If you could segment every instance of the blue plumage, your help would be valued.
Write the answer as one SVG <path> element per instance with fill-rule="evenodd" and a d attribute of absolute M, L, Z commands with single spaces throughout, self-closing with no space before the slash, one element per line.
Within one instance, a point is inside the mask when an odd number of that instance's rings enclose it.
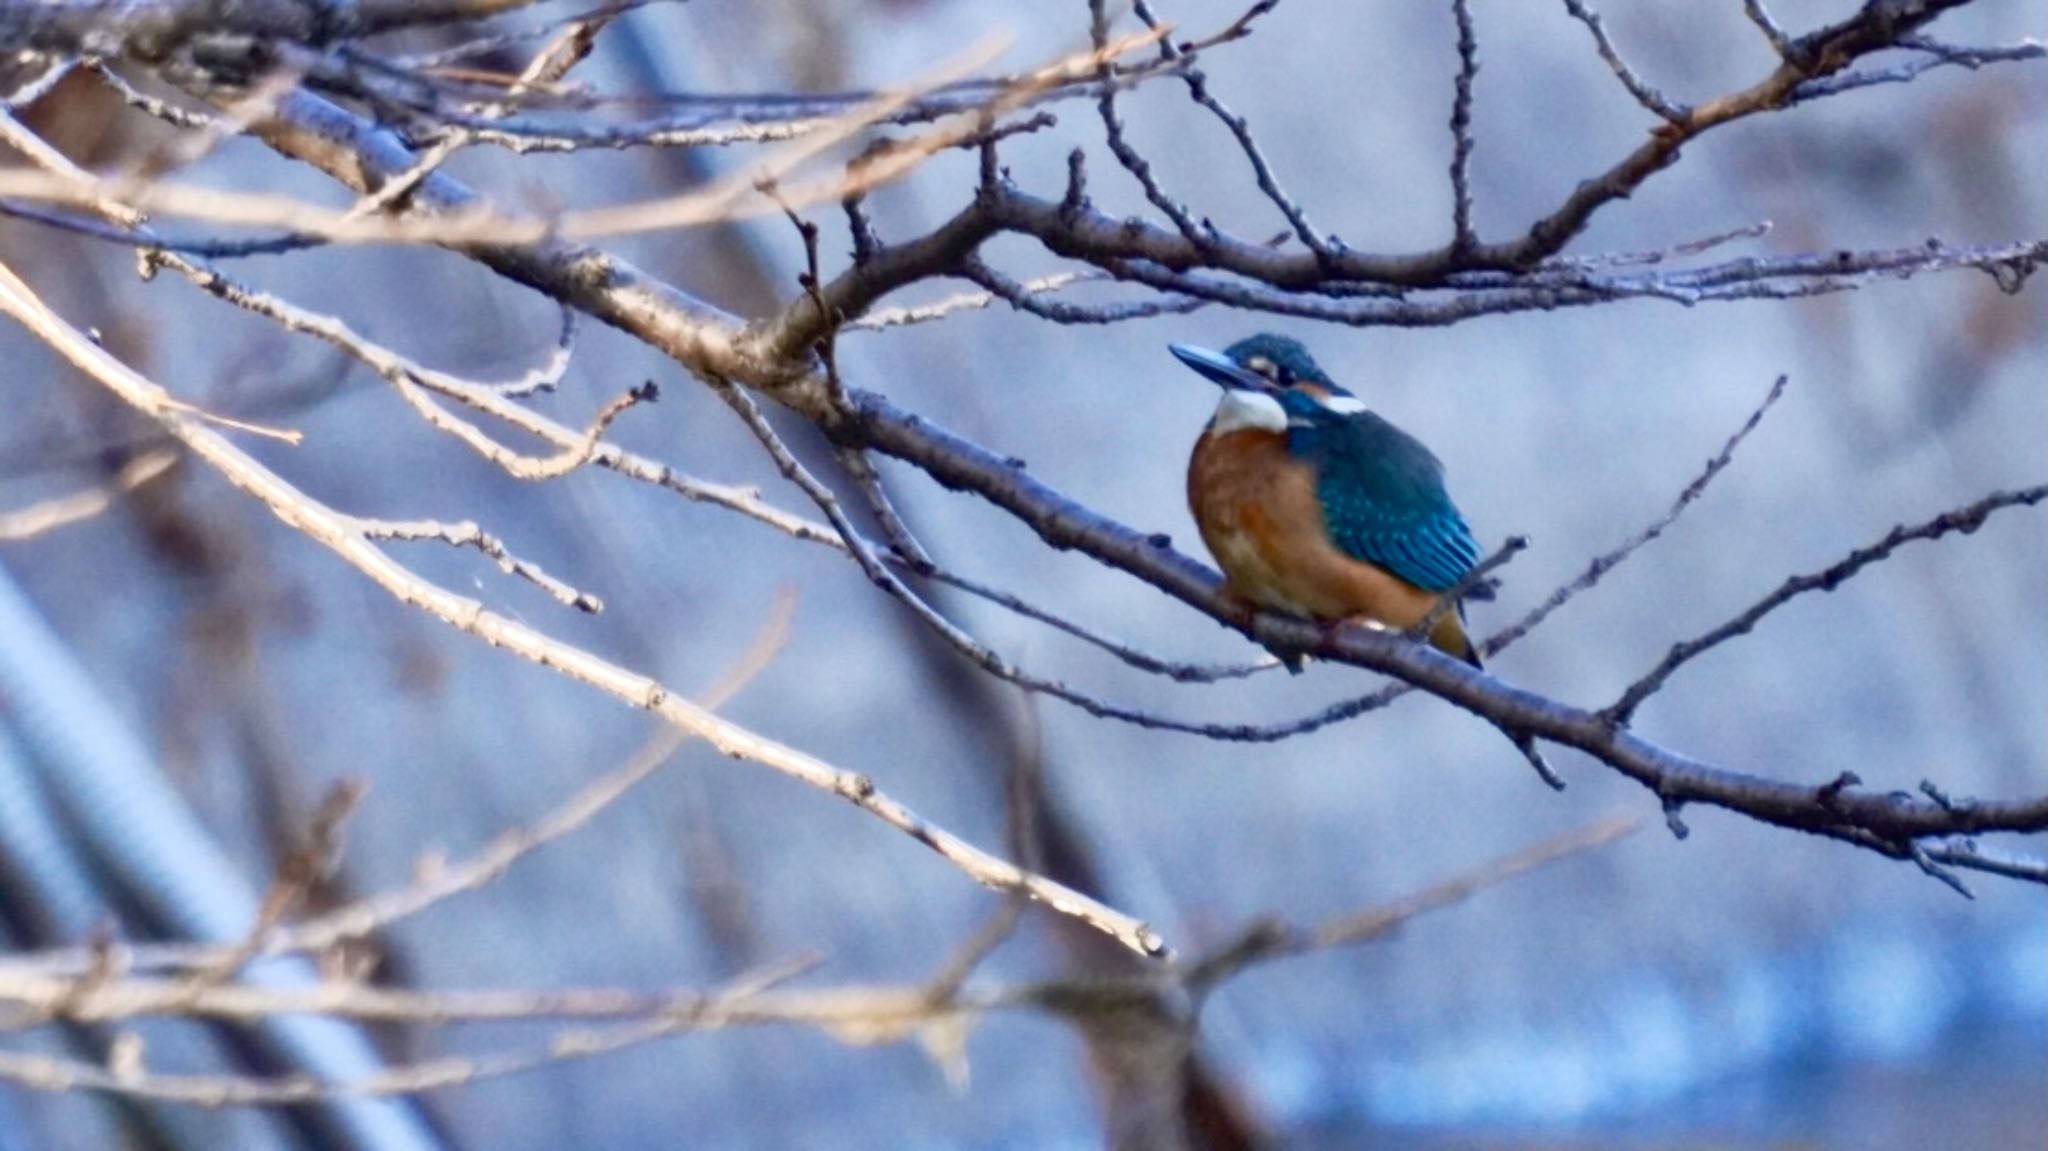
<path fill-rule="evenodd" d="M 1442 465 L 1423 444 L 1370 411 L 1332 411 L 1312 396 L 1291 390 L 1278 397 L 1290 418 L 1288 452 L 1315 465 L 1318 495 L 1333 541 L 1351 557 L 1379 566 L 1407 582 L 1429 591 L 1443 591 L 1455 585 L 1479 560 L 1479 548 L 1471 530 L 1445 490 Z"/>

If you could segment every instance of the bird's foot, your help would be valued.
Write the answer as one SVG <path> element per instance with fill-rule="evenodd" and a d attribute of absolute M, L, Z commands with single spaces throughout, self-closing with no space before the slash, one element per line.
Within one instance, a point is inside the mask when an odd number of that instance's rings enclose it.
<path fill-rule="evenodd" d="M 1342 619 L 1317 621 L 1319 637 L 1317 651 L 1321 654 L 1330 655 L 1335 653 L 1339 639 L 1347 628 L 1357 628 L 1382 632 L 1390 630 L 1387 626 L 1375 620 L 1363 617 L 1352 617 Z"/>

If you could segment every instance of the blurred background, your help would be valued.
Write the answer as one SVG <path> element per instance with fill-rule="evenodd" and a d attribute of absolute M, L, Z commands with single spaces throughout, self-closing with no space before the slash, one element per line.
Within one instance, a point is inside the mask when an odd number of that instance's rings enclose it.
<path fill-rule="evenodd" d="M 422 425 L 377 379 L 175 280 L 138 281 L 128 252 L 0 218 L 0 256 L 71 320 L 195 403 L 303 428 L 305 444 L 251 448 L 319 499 L 360 515 L 473 519 L 608 606 L 582 618 L 470 555 L 419 544 L 405 561 L 542 629 L 690 691 L 714 682 L 795 593 L 789 645 L 726 714 L 855 771 L 977 844 L 1004 843 L 1006 780 L 1028 762 L 1074 869 L 1184 948 L 1217 943 L 1266 913 L 1307 921 L 1378 904 L 1619 809 L 1656 815 L 1642 790 L 1569 751 L 1554 753 L 1572 788 L 1552 795 L 1483 723 L 1425 696 L 1276 746 L 1231 745 L 1114 724 L 993 688 L 942 655 L 842 557 L 591 469 L 539 486 L 515 481 Z M 1352 330 L 1223 311 L 1069 330 L 999 308 L 840 341 L 847 378 L 1028 464 L 1040 478 L 1116 519 L 1199 549 L 1181 494 L 1186 453 L 1215 397 L 1163 347 L 1284 330 L 1381 412 L 1435 447 L 1481 540 L 1532 537 L 1475 629 L 1501 627 L 1666 508 L 1783 372 L 1790 392 L 1679 526 L 1495 663 L 1504 679 L 1575 704 L 1604 703 L 1678 641 L 1901 524 L 2043 476 L 2048 296 L 1956 272 L 1804 302 L 1676 306 L 1656 301 L 1479 320 L 1443 330 Z M 1206 1005 L 1201 1057 L 1232 1109 L 1282 1145 L 1353 1147 L 2040 1147 L 2048 1124 L 2048 904 L 2038 889 L 1981 876 L 1969 902 L 1905 864 L 1700 809 L 1683 843 L 1656 827 L 1418 922 L 1386 942 L 1254 969 Z M 51 642 L 98 694 L 57 726 L 128 733 L 243 879 L 259 890 L 335 779 L 369 782 L 329 902 L 405 884 L 424 855 L 464 856 L 626 760 L 651 734 L 648 718 L 413 613 L 201 468 L 181 463 L 91 521 L 0 547 L 1 646 Z M 421 987 L 710 986 L 764 963 L 816 952 L 815 983 L 926 980 L 998 902 L 923 848 L 832 798 L 688 745 L 671 768 L 593 827 L 374 943 L 380 978 Z M 1909 548 L 1830 595 L 1807 597 L 1682 672 L 1637 721 L 1647 736 L 1714 763 L 1816 785 L 1852 769 L 1871 787 L 2010 797 L 2048 792 L 2048 540 L 2038 512 L 2014 511 L 1971 535 Z M 1088 1147 L 1114 1097 L 1083 1036 L 1037 1014 L 996 1014 L 971 1033 L 964 1085 L 915 1044 L 859 1046 L 797 1028 L 719 1031 L 424 1098 L 449 1147 Z M 1588 230 L 1575 253 L 1653 248 L 1770 220 L 1755 253 L 2010 241 L 2048 233 L 2048 73 L 2038 63 L 1936 73 L 1717 131 Z M 1290 0 L 1205 67 L 1314 220 L 1360 250 L 1419 251 L 1447 238 L 1453 30 L 1447 4 Z M 1086 46 L 1086 7 L 965 0 L 706 0 L 632 14 L 576 76 L 608 90 L 831 91 L 912 80 L 998 32 L 1014 68 Z M 1474 193 L 1483 237 L 1514 235 L 1638 141 L 1648 124 L 1560 6 L 1480 2 Z M 437 366 L 502 378 L 545 358 L 558 325 L 553 305 L 448 253 L 353 247 L 241 262 L 239 274 Z M 1149 587 L 1043 544 L 1000 513 L 888 466 L 895 495 L 941 560 L 1166 655 L 1228 662 L 1260 653 Z M 57 787 L 20 686 L 0 694 L 0 918 L 16 951 L 81 941 L 111 916 L 132 939 L 173 928 L 111 894 L 109 850 L 77 816 L 4 823 L 26 789 Z M 97 482 L 157 446 L 112 400 L 12 324 L 0 331 L 0 510 Z M 684 469 L 800 504 L 726 409 L 648 349 L 589 323 L 551 413 L 570 425 L 642 378 L 663 384 L 662 402 L 621 418 L 614 438 Z M 963 622 L 1033 670 L 1179 718 L 1277 721 L 1374 686 L 1353 668 L 1192 687 L 1141 675 L 1016 617 L 959 601 Z M 133 1107 L 0 1084 L 0 1147 L 301 1146 L 312 1136 L 271 1116 Z M 1245 236 L 1281 229 L 1226 132 L 1168 81 L 1127 96 L 1123 116 L 1166 187 Z M 1752 84 L 1774 61 L 1736 3 L 1613 5 L 1608 26 L 1636 66 L 1677 100 Z M 747 315 L 793 296 L 804 254 L 788 224 L 774 219 L 608 244 L 688 291 Z M 514 204 L 622 202 L 737 170 L 746 157 L 715 152 L 515 157 L 475 148 L 450 170 Z M 152 146 L 156 132 L 79 76 L 24 114 L 83 163 L 110 168 Z M 1104 152 L 1092 104 L 1064 103 L 1058 128 L 1005 145 L 1015 178 L 1042 196 L 1061 189 L 1069 148 L 1091 148 L 1096 200 L 1116 212 L 1146 207 Z M 883 237 L 911 237 L 956 211 L 972 188 L 971 156 L 945 156 L 871 202 Z M 345 194 L 249 141 L 227 141 L 187 176 L 347 203 Z M 1035 918 L 983 971 L 1016 980 L 1110 962 Z M 2003 43 L 2047 33 L 2040 4 L 1987 0 L 1936 26 L 1954 44 Z M 496 1051 L 538 1033 L 507 1028 L 377 1034 L 388 1059 Z M 1242 4 L 1172 0 L 1161 14 L 1196 35 L 1229 23 Z M 1059 264 L 1013 238 L 988 253 L 1017 277 Z M 152 1060 L 231 1058 L 168 1026 Z M 1853 4 L 1774 4 L 1795 32 L 1843 16 Z M 3 1043 L 59 1051 L 91 1040 L 45 1030 Z M 828 269 L 848 248 L 835 213 L 821 212 Z"/>

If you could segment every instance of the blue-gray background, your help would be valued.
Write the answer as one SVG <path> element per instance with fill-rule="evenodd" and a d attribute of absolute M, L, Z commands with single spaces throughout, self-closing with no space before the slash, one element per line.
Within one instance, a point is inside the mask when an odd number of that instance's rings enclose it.
<path fill-rule="evenodd" d="M 1214 392 L 1164 356 L 1163 344 L 1277 329 L 1305 338 L 1339 378 L 1437 449 L 1481 537 L 1533 536 L 1478 630 L 1505 622 L 1661 511 L 1783 372 L 1791 392 L 1677 529 L 1497 662 L 1506 679 L 1572 702 L 1601 703 L 1679 640 L 1891 527 L 2042 476 L 2046 297 L 1957 273 L 1804 303 L 1684 307 L 1648 302 L 1411 330 L 1343 330 L 1217 310 L 1108 328 L 1061 329 L 999 308 L 840 346 L 849 376 L 1000 450 L 1104 513 L 1194 547 L 1180 470 Z M 1696 810 L 1686 843 L 1657 831 L 1490 894 L 1374 946 L 1258 970 L 1223 991 L 1204 1020 L 1210 1054 L 1276 1128 L 1337 1136 L 1385 1125 L 1452 1145 L 1476 1128 L 1525 1142 L 1811 1139 L 1828 1146 L 2009 1146 L 2048 1123 L 2048 921 L 2040 891 L 1981 878 L 1975 903 L 1874 855 Z M 126 509 L 29 544 L 0 545 L 4 562 L 252 877 L 268 873 L 260 811 L 304 812 L 331 779 L 360 775 L 374 787 L 351 831 L 347 880 L 362 891 L 403 884 L 424 852 L 467 853 L 623 760 L 649 733 L 646 718 L 412 613 L 216 479 L 182 474 L 161 495 L 206 541 L 202 563 Z M 850 768 L 981 844 L 1002 841 L 988 742 L 950 710 L 880 597 L 843 558 L 596 472 L 522 485 L 437 436 L 360 372 L 289 417 L 306 444 L 257 450 L 314 495 L 360 514 L 473 518 L 608 605 L 579 619 L 470 556 L 405 551 L 423 571 L 683 689 L 713 681 L 793 587 L 801 591 L 789 647 L 728 711 L 733 718 Z M 1571 791 L 1548 794 L 1490 730 L 1438 702 L 1414 697 L 1376 716 L 1271 747 L 1208 743 L 1032 705 L 1053 793 L 1095 842 L 1118 902 L 1192 947 L 1266 912 L 1310 919 L 1375 903 L 1647 797 L 1590 762 L 1559 752 Z M 924 978 L 993 900 L 921 848 L 835 800 L 693 748 L 642 794 L 493 887 L 400 927 L 392 941 L 406 977 L 428 987 L 710 984 L 735 972 L 702 910 L 739 901 L 753 957 L 822 953 L 818 982 Z M 1911 548 L 1832 595 L 1809 597 L 1684 672 L 1640 716 L 1645 734 L 1717 763 L 1816 784 L 1849 768 L 1873 786 L 2012 796 L 2048 789 L 2048 673 L 2040 513 L 2011 512 L 1969 537 Z M 855 1048 L 809 1032 L 721 1032 L 432 1098 L 470 1147 L 1087 1146 L 1098 1130 L 1079 1041 L 1050 1020 L 1004 1016 L 974 1032 L 964 1091 L 914 1046 Z M 2048 80 L 2039 64 L 1938 74 L 1719 130 L 1590 228 L 1574 251 L 1649 248 L 1770 219 L 1753 251 L 2002 241 L 2048 234 Z M 1446 4 L 1291 0 L 1206 66 L 1317 222 L 1360 249 L 1416 251 L 1446 237 L 1452 28 Z M 1085 44 L 1084 5 L 708 0 L 632 19 L 673 86 L 748 90 L 912 79 L 998 30 L 1017 68 Z M 1559 6 L 1481 2 L 1474 189 L 1482 234 L 1509 236 L 1637 142 L 1648 124 Z M 109 328 L 178 394 L 221 407 L 322 387 L 333 360 L 166 279 L 138 285 L 121 253 L 60 242 L 0 223 L 6 257 L 75 322 Z M 504 376 L 545 353 L 552 307 L 447 254 L 350 250 L 251 262 L 248 276 L 437 364 Z M 1224 661 L 1252 655 L 1237 638 L 1140 584 L 1044 546 L 991 509 L 891 468 L 898 495 L 943 559 L 1166 654 Z M 646 376 L 666 384 L 663 402 L 622 419 L 617 437 L 695 474 L 757 482 L 795 507 L 731 416 L 645 348 L 587 325 L 567 387 L 544 403 L 567 423 Z M 967 607 L 965 622 L 1033 668 L 1175 716 L 1277 720 L 1369 685 L 1348 669 L 1189 688 L 1135 674 L 998 611 Z M 78 447 L 121 432 L 107 400 L 6 330 L 0 507 L 66 491 L 90 473 Z M 1679 100 L 1753 83 L 1773 61 L 1732 2 L 1613 6 L 1609 24 L 1636 64 Z M 1280 228 L 1226 134 L 1169 82 L 1128 97 L 1124 115 L 1167 186 L 1245 235 Z M 478 153 L 454 170 L 514 200 L 607 203 L 674 187 L 676 168 L 635 156 L 518 160 Z M 759 305 L 730 241 L 692 234 L 616 245 L 685 288 L 737 309 Z M 884 235 L 908 236 L 958 208 L 970 160 L 949 156 L 874 201 Z M 1068 147 L 1100 141 L 1091 106 L 1068 104 L 1058 128 L 1005 149 L 1022 183 L 1054 194 Z M 342 197 L 248 144 L 228 144 L 191 176 Z M 1961 44 L 2043 35 L 2040 5 L 1992 0 L 1936 27 Z M 785 225 L 764 220 L 741 237 L 788 295 L 802 255 Z M 34 1123 L 86 1133 L 85 1107 L 4 1090 Z M 1232 19 L 1239 5 L 1187 0 L 1164 12 L 1194 36 Z M 1098 201 L 1136 212 L 1143 202 L 1104 153 L 1093 163 Z M 1045 945 L 1028 938 L 988 966 L 996 978 L 1048 970 Z M 1848 4 L 1778 4 L 1795 31 L 1844 14 Z M 514 1035 L 422 1039 L 414 1051 L 502 1049 Z M 990 253 L 1019 275 L 1054 264 L 1013 240 Z M 616 43 L 586 78 L 628 83 Z"/>

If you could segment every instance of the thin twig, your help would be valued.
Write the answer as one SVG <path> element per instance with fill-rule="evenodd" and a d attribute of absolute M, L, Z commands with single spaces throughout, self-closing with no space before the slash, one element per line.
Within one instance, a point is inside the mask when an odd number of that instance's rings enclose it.
<path fill-rule="evenodd" d="M 1554 590 L 1541 604 L 1510 626 L 1490 636 L 1481 649 L 1490 657 L 1521 639 L 1571 599 L 1595 586 L 1608 574 L 1644 546 L 1660 537 L 1705 491 L 1708 486 L 1731 462 L 1735 451 L 1761 421 L 1770 408 L 1781 398 L 1789 379 L 1781 374 L 1742 424 L 1681 492 L 1664 514 L 1613 549 L 1595 557 L 1578 576 Z"/>
<path fill-rule="evenodd" d="M 118 498 L 165 473 L 177 459 L 175 452 L 159 449 L 144 452 L 125 463 L 111 480 L 76 492 L 42 501 L 14 511 L 0 512 L 0 541 L 23 541 L 97 516 L 112 506 Z"/>
<path fill-rule="evenodd" d="M 0 106 L 10 111 L 19 111 L 32 105 L 48 94 L 72 72 L 79 62 L 74 57 L 43 60 L 42 70 L 21 83 L 0 99 Z"/>
<path fill-rule="evenodd" d="M 1838 562 L 1815 573 L 1793 576 L 1740 614 L 1697 637 L 1675 644 L 1661 661 L 1631 685 L 1601 714 L 1611 722 L 1626 725 L 1643 702 L 1662 688 L 1674 672 L 1694 658 L 1735 637 L 1749 632 L 1768 614 L 1804 593 L 1832 591 L 1867 567 L 1887 559 L 1898 548 L 1913 541 L 1938 539 L 1952 533 L 1973 533 L 1993 513 L 2004 508 L 2032 506 L 2048 500 L 2048 484 L 2015 491 L 2000 491 L 1912 526 L 1898 525 L 1877 542 L 1854 551 Z"/>
<path fill-rule="evenodd" d="M 1190 243 L 1200 247 L 1207 243 L 1207 234 L 1185 206 L 1162 188 L 1148 160 L 1126 138 L 1125 127 L 1117 108 L 1117 87 L 1111 83 L 1106 60 L 1097 73 L 1104 82 L 1097 103 L 1098 112 L 1103 124 L 1106 142 L 1112 154 L 1138 184 L 1146 197 Z M 1089 0 L 1091 40 L 1099 55 L 1105 55 L 1110 39 L 1110 19 L 1106 0 Z"/>
<path fill-rule="evenodd" d="M 591 52 L 599 35 L 621 12 L 608 10 L 563 25 L 546 46 L 534 56 L 506 90 L 504 100 L 487 104 L 480 115 L 492 118 L 503 116 L 530 90 L 559 81 Z M 361 199 L 351 212 L 358 217 L 382 212 L 398 204 L 426 178 L 463 148 L 476 141 L 476 134 L 457 129 L 422 153 L 414 166 Z"/>
<path fill-rule="evenodd" d="M 1638 832 L 1645 824 L 1640 816 L 1616 815 L 1543 841 L 1528 848 L 1384 905 L 1300 928 L 1272 922 L 1252 926 L 1231 943 L 1183 965 L 1184 981 L 1198 995 L 1258 963 L 1343 947 L 1378 939 L 1419 917 L 1463 902 L 1476 894 L 1536 870 L 1619 841 Z"/>
<path fill-rule="evenodd" d="M 1064 273 L 1028 281 L 1018 281 L 1008 277 L 979 258 L 970 256 L 961 262 L 960 275 L 984 287 L 987 292 L 963 298 L 954 307 L 980 306 L 991 299 L 1001 299 L 1020 311 L 1062 324 L 1108 324 L 1161 315 L 1187 314 L 1208 306 L 1208 301 L 1169 293 L 1154 293 L 1145 298 L 1110 304 L 1072 304 L 1048 298 L 1049 292 L 1085 280 L 1111 278 L 1104 272 Z"/>
<path fill-rule="evenodd" d="M 1765 6 L 1764 0 L 1743 0 L 1744 11 L 1749 20 L 1760 30 L 1771 47 L 1781 60 L 1796 65 L 1804 65 L 1793 39 L 1776 21 Z"/>
<path fill-rule="evenodd" d="M 1472 591 L 1529 546 L 1528 537 L 1518 535 L 1508 537 L 1493 553 L 1471 568 L 1450 587 L 1437 594 L 1435 603 L 1419 621 L 1405 630 L 1410 637 L 1420 641 L 1426 639 L 1447 614 L 1455 610 Z"/>
<path fill-rule="evenodd" d="M 1231 110 L 1211 93 L 1206 74 L 1199 67 L 1185 66 L 1179 72 L 1194 102 L 1211 112 L 1231 134 L 1252 170 L 1257 186 L 1280 213 L 1314 258 L 1326 265 L 1340 253 L 1341 245 L 1312 226 L 1298 202 L 1281 187 L 1269 161 L 1252 133 L 1247 119 Z M 1169 39 L 1161 39 L 1159 52 L 1164 60 L 1176 62 L 1215 43 L 1247 36 L 1254 21 L 1277 6 L 1277 0 L 1260 0 L 1252 4 L 1214 41 L 1198 45 L 1177 46 Z M 1161 30 L 1166 27 L 1154 14 L 1147 0 L 1133 0 L 1132 12 L 1151 29 Z M 1215 229 L 1204 226 L 1204 235 Z"/>
<path fill-rule="evenodd" d="M 1452 8 L 1457 31 L 1457 54 L 1459 62 L 1450 121 L 1453 144 L 1450 177 L 1453 195 L 1453 251 L 1460 254 L 1469 252 L 1476 244 L 1472 221 L 1473 204 L 1470 183 L 1470 161 L 1474 145 L 1471 132 L 1472 120 L 1473 83 L 1478 69 L 1476 34 L 1468 0 L 1453 0 Z"/>
<path fill-rule="evenodd" d="M 946 643 L 983 670 L 1026 691 L 1055 698 L 1098 717 L 1114 719 L 1144 727 L 1178 728 L 1179 722 L 1138 709 L 1109 702 L 1019 668 L 944 615 L 904 582 L 859 533 L 832 490 L 808 471 L 748 396 L 728 381 L 712 381 L 715 392 L 731 407 L 767 452 L 780 473 L 811 499 L 839 534 L 847 552 L 871 583 L 907 608 Z"/>
<path fill-rule="evenodd" d="M 0 306 L 70 362 L 142 412 L 152 416 L 199 457 L 298 531 L 333 551 L 394 596 L 468 634 L 661 717 L 730 756 L 750 760 L 843 799 L 934 851 L 977 882 L 1004 893 L 1021 891 L 1058 912 L 1086 923 L 1146 956 L 1164 954 L 1165 943 L 1142 922 L 1046 878 L 1023 871 L 926 820 L 878 789 L 869 777 L 838 768 L 723 719 L 677 695 L 660 682 L 632 672 L 439 587 L 396 562 L 363 536 L 350 520 L 307 496 L 191 415 L 156 384 L 133 371 L 54 313 L 11 271 L 0 265 Z"/>
<path fill-rule="evenodd" d="M 1587 27 L 1593 38 L 1600 57 L 1638 103 L 1667 122 L 1673 124 L 1683 124 L 1690 118 L 1691 110 L 1667 100 L 1657 89 L 1647 83 L 1627 64 L 1610 39 L 1600 17 L 1581 0 L 1563 0 L 1568 13 Z"/>
<path fill-rule="evenodd" d="M 602 600 L 549 575 L 536 564 L 513 555 L 498 538 L 483 530 L 473 521 L 451 523 L 429 520 L 401 521 L 361 518 L 354 520 L 355 528 L 367 539 L 411 541 L 437 540 L 455 547 L 473 548 L 488 557 L 505 573 L 531 582 L 563 605 L 588 614 L 599 614 L 603 608 Z"/>

